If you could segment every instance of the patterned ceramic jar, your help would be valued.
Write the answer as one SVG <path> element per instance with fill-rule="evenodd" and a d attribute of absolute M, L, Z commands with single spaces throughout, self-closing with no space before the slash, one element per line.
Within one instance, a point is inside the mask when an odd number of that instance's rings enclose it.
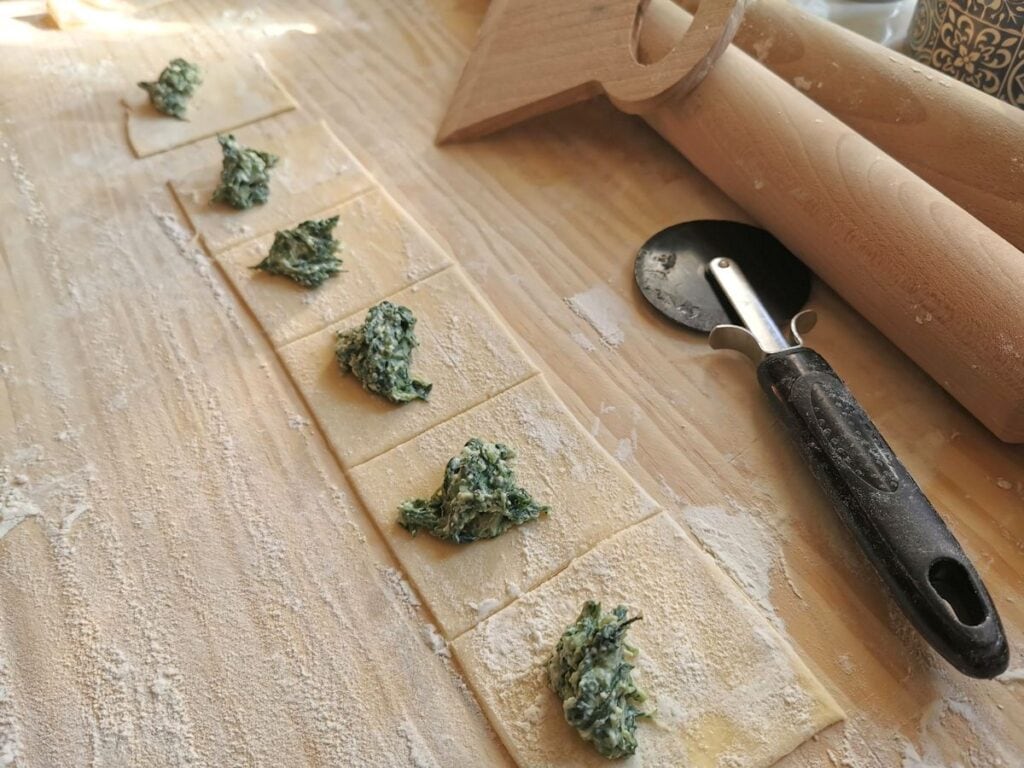
<path fill-rule="evenodd" d="M 918 0 L 909 35 L 910 55 L 919 61 L 1016 106 L 1024 108 L 1024 0 Z"/>

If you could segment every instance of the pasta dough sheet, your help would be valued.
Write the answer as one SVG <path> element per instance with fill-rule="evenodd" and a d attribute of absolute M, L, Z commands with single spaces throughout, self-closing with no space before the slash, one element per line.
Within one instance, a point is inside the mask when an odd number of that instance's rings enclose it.
<path fill-rule="evenodd" d="M 341 373 L 334 355 L 337 331 L 356 327 L 364 322 L 365 312 L 361 310 L 341 321 L 281 348 L 281 356 L 318 420 L 337 457 L 345 468 L 360 464 L 528 378 L 536 371 L 504 326 L 455 267 L 444 270 L 390 297 L 391 301 L 409 307 L 417 319 L 415 333 L 421 345 L 413 352 L 412 375 L 434 383 L 429 401 L 415 401 L 398 405 L 364 389 L 356 376 Z"/>
<path fill-rule="evenodd" d="M 343 259 L 342 272 L 315 289 L 305 288 L 284 277 L 272 275 L 251 268 L 268 254 L 274 236 L 270 234 L 219 254 L 216 258 L 275 345 L 279 346 L 314 332 L 333 322 L 369 307 L 390 295 L 441 270 L 452 263 L 438 245 L 379 189 L 374 189 L 346 203 L 311 217 L 318 219 L 338 215 L 340 219 L 334 234 L 341 244 L 338 254 Z M 287 223 L 289 229 L 300 222 Z"/>
<path fill-rule="evenodd" d="M 540 584 L 606 537 L 656 512 L 656 505 L 574 419 L 539 375 L 352 470 L 350 477 L 367 508 L 447 636 L 454 637 L 478 623 L 484 617 L 509 603 L 516 595 Z M 508 444 L 518 451 L 515 467 L 519 483 L 552 511 L 535 521 L 511 529 L 498 538 L 454 545 L 421 532 L 414 538 L 397 524 L 397 506 L 408 498 L 428 498 L 441 483 L 445 466 L 470 437 Z"/>
<path fill-rule="evenodd" d="M 227 248 L 310 217 L 372 188 L 373 183 L 363 169 L 322 122 L 305 123 L 297 127 L 290 120 L 256 122 L 234 134 L 243 145 L 278 155 L 280 161 L 271 171 L 269 202 L 244 210 L 236 210 L 225 204 L 212 202 L 211 198 L 219 182 L 223 155 L 219 145 L 213 138 L 206 142 L 208 163 L 183 179 L 170 182 L 172 189 L 194 228 L 210 251 L 215 254 Z"/>
<path fill-rule="evenodd" d="M 618 764 L 631 767 L 758 768 L 768 767 L 823 728 L 843 718 L 841 709 L 789 646 L 714 563 L 667 514 L 661 513 L 607 539 L 553 578 L 454 641 L 456 655 L 497 731 L 518 764 L 530 768 L 610 765 L 565 722 L 560 701 L 547 686 L 544 664 L 564 630 L 575 620 L 586 598 L 601 600 L 604 611 L 622 602 L 644 617 L 629 628 L 628 640 L 640 649 L 634 678 L 656 709 L 655 717 L 638 720 L 638 752 Z"/>
<path fill-rule="evenodd" d="M 273 78 L 260 60 L 250 55 L 236 60 L 209 62 L 196 61 L 202 72 L 203 81 L 189 102 L 185 121 L 159 113 L 152 105 L 146 93 L 138 88 L 126 101 L 127 135 L 137 157 L 146 157 L 222 133 L 229 132 L 248 124 L 296 108 L 295 102 Z M 138 80 L 156 80 L 158 71 L 140 74 Z"/>
<path fill-rule="evenodd" d="M 163 4 L 171 0 L 46 0 L 45 7 L 52 20 L 59 29 L 69 29 L 95 23 L 104 23 L 109 25 L 111 17 L 125 17 Z"/>

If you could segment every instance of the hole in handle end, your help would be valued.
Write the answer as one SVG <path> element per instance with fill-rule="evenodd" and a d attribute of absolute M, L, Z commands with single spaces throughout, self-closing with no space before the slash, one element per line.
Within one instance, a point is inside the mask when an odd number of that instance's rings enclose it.
<path fill-rule="evenodd" d="M 988 612 L 968 572 L 961 563 L 949 558 L 939 558 L 929 567 L 928 581 L 938 594 L 947 604 L 960 622 L 968 626 L 978 626 L 988 618 Z"/>

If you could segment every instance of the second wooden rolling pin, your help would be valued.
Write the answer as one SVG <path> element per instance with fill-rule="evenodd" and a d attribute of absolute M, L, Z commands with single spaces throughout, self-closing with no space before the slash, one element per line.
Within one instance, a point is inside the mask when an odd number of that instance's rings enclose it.
<path fill-rule="evenodd" d="M 730 45 L 697 89 L 681 100 L 665 103 L 643 117 L 707 176 L 765 226 L 1002 440 L 1024 443 L 1024 255 L 952 201 L 737 48 Z M 681 37 L 692 17 L 669 0 L 653 0 L 645 11 L 640 41 L 652 61 Z"/>
<path fill-rule="evenodd" d="M 755 0 L 748 5 L 733 43 L 930 183 L 1020 249 L 1024 249 L 1024 111 L 841 27 L 819 18 L 784 0 Z M 697 8 L 697 0 L 679 0 L 679 4 L 692 12 Z"/>

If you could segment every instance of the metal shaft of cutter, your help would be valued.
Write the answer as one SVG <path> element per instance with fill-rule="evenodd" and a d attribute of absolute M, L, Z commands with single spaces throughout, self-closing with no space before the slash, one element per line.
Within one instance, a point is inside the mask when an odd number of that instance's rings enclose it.
<path fill-rule="evenodd" d="M 792 346 L 775 323 L 736 263 L 727 257 L 710 260 L 707 267 L 712 278 L 720 287 L 745 326 L 765 353 L 779 352 Z"/>

